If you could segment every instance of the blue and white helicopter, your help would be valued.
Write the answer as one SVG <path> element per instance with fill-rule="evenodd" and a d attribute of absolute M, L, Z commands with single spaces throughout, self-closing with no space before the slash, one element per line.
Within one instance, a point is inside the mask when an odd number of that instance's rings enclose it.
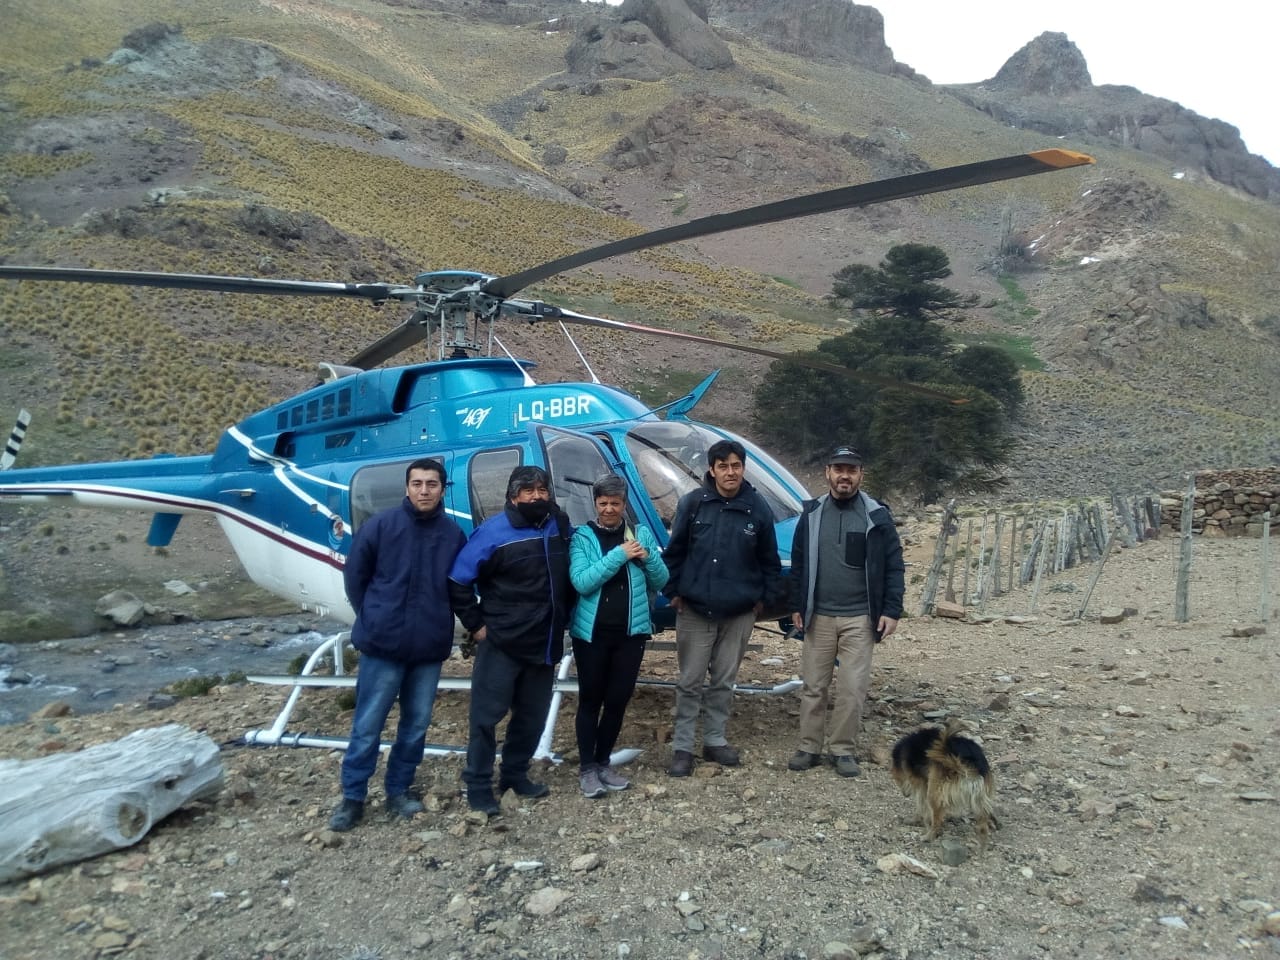
<path fill-rule="evenodd" d="M 491 356 L 494 323 L 504 318 L 593 326 L 697 342 L 782 359 L 956 402 L 954 398 L 928 389 L 756 347 L 586 315 L 540 301 L 513 298 L 521 289 L 558 273 L 622 254 L 730 230 L 1084 165 L 1094 160 L 1073 151 L 1050 149 L 841 188 L 686 222 L 589 249 L 505 277 L 454 269 L 421 273 L 412 284 L 320 282 L 207 275 L 0 265 L 0 279 L 117 284 L 268 295 L 341 297 L 405 303 L 412 312 L 398 327 L 342 365 L 321 364 L 323 383 L 244 419 L 225 431 L 212 455 L 0 470 L 0 501 L 53 501 L 95 508 L 138 510 L 153 514 L 147 544 L 166 546 L 187 514 L 214 515 L 249 577 L 263 588 L 313 611 L 350 622 L 354 617 L 343 591 L 342 569 L 353 533 L 372 514 L 401 500 L 405 464 L 424 455 L 443 460 L 450 477 L 444 508 L 468 531 L 502 507 L 508 474 L 517 464 L 542 464 L 553 478 L 554 495 L 576 525 L 595 517 L 590 486 L 601 475 L 614 471 L 628 480 L 633 522 L 648 524 L 663 545 L 679 498 L 703 480 L 706 448 L 731 432 L 687 417 L 716 377 L 713 373 L 687 396 L 656 411 L 620 389 L 599 382 L 535 384 L 527 360 Z M 749 452 L 747 479 L 765 495 L 774 511 L 784 560 L 806 490 L 783 466 L 753 443 L 742 441 Z M 378 365 L 424 340 L 438 357 L 430 362 L 382 368 Z"/>

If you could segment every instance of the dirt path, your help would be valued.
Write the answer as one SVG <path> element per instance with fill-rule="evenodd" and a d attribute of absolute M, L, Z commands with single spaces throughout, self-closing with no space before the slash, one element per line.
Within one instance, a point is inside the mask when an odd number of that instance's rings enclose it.
<path fill-rule="evenodd" d="M 156 828 L 133 848 L 0 888 L 5 960 L 54 957 L 465 958 L 947 957 L 951 958 L 1259 956 L 1276 952 L 1280 902 L 1280 711 L 1275 694 L 1277 631 L 1235 636 L 1258 624 L 1259 541 L 1197 540 L 1189 624 L 1172 622 L 1176 544 L 1166 539 L 1121 552 L 1110 560 L 1084 621 L 1061 620 L 1078 604 L 1089 571 L 1068 571 L 1044 583 L 1037 620 L 972 623 L 912 618 L 878 651 L 865 731 L 864 777 L 843 781 L 827 768 L 791 774 L 797 711 L 795 696 L 738 696 L 730 734 L 744 750 L 744 766 L 731 770 L 701 763 L 688 781 L 665 776 L 672 701 L 666 690 L 640 689 L 621 740 L 644 751 L 629 768 L 636 787 L 595 802 L 578 796 L 573 762 L 544 771 L 553 795 L 484 824 L 458 803 L 458 759 L 427 760 L 418 777 L 430 810 L 410 824 L 389 822 L 378 812 L 341 839 L 324 830 L 336 794 L 338 754 L 319 750 L 263 750 L 235 745 L 245 729 L 269 725 L 285 696 L 280 689 L 233 686 L 160 712 L 135 708 L 0 727 L 0 757 L 26 757 L 112 739 L 139 727 L 177 721 L 204 731 L 224 746 L 227 785 L 217 803 L 191 805 Z M 929 716 L 961 716 L 979 733 L 997 772 L 1002 828 L 979 856 L 967 824 L 951 824 L 943 837 L 968 844 L 970 857 L 955 867 L 943 864 L 941 843 L 927 843 L 887 774 L 886 753 L 893 740 Z M 743 682 L 772 684 L 798 672 L 800 647 L 761 631 L 743 669 Z M 305 695 L 295 720 L 300 729 L 342 734 L 349 719 L 328 690 Z M 430 738 L 459 744 L 465 736 L 465 697 L 442 693 Z M 565 698 L 554 745 L 572 760 L 572 699 Z M 1026 614 L 1030 596 L 1021 591 L 992 605 L 991 614 Z M 661 652 L 647 658 L 646 675 L 671 677 L 672 656 Z M 1117 605 L 1138 609 L 1120 624 L 1098 623 L 1098 610 Z M 893 854 L 915 857 L 923 874 L 886 871 Z"/>

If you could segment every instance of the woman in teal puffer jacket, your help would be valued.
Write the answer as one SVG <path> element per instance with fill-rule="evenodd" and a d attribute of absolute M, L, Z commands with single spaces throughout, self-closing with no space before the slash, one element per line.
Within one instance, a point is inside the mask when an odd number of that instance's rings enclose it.
<path fill-rule="evenodd" d="M 610 474 L 592 486 L 597 518 L 576 530 L 570 546 L 570 578 L 579 597 L 571 619 L 570 632 L 579 681 L 578 709 L 575 723 L 580 756 L 580 786 L 585 797 L 598 798 L 610 790 L 625 790 L 631 783 L 608 765 L 651 633 L 650 598 L 666 583 L 668 572 L 655 539 L 646 527 L 629 528 L 625 521 L 627 483 L 620 477 Z"/>

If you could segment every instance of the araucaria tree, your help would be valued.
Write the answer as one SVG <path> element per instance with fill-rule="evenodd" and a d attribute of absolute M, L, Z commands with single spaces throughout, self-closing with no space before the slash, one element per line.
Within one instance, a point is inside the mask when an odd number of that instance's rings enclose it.
<path fill-rule="evenodd" d="M 775 362 L 755 393 L 755 418 L 763 434 L 772 443 L 806 460 L 815 460 L 835 442 L 854 442 L 874 465 L 877 484 L 932 501 L 947 493 L 988 489 L 1000 483 L 1000 468 L 1011 454 L 1010 422 L 1024 400 L 1016 363 L 1004 351 L 988 346 L 958 347 L 935 318 L 972 305 L 976 301 L 935 282 L 951 275 L 947 254 L 933 245 L 905 244 L 891 248 L 878 269 L 853 263 L 837 272 L 832 294 L 865 312 L 856 329 L 822 342 L 811 356 L 884 378 L 927 386 L 966 402 L 957 403 L 814 370 L 788 361 Z"/>

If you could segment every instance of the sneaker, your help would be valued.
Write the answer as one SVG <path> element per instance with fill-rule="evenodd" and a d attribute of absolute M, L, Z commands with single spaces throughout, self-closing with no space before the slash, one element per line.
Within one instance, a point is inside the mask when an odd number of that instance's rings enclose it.
<path fill-rule="evenodd" d="M 329 825 L 329 829 L 334 832 L 345 832 L 350 830 L 362 819 L 364 812 L 364 802 L 344 798 L 332 813 Z"/>
<path fill-rule="evenodd" d="M 856 758 L 851 755 L 837 756 L 834 762 L 835 769 L 838 774 L 843 777 L 855 777 L 859 776 L 861 772 L 859 764 Z"/>
<path fill-rule="evenodd" d="M 501 810 L 491 787 L 468 787 L 467 794 L 467 804 L 472 811 L 483 812 L 490 816 L 496 816 L 500 814 Z"/>
<path fill-rule="evenodd" d="M 409 819 L 424 811 L 425 807 L 421 801 L 407 793 L 386 797 L 385 808 L 390 815 L 404 819 Z"/>
<path fill-rule="evenodd" d="M 527 777 L 521 780 L 500 782 L 500 791 L 512 790 L 517 795 L 524 798 L 535 799 L 546 796 L 551 792 L 549 786 L 544 783 L 535 782 Z"/>
<path fill-rule="evenodd" d="M 673 751 L 672 761 L 668 770 L 668 774 L 672 777 L 687 777 L 691 775 L 693 766 L 694 759 L 691 751 L 679 750 Z"/>
<path fill-rule="evenodd" d="M 600 765 L 597 770 L 599 781 L 608 791 L 620 791 L 628 789 L 631 785 L 631 781 L 614 771 L 609 765 Z"/>
<path fill-rule="evenodd" d="M 704 745 L 703 755 L 706 760 L 718 763 L 722 766 L 733 767 L 740 765 L 740 755 L 738 750 L 728 744 L 719 745 Z"/>
<path fill-rule="evenodd" d="M 580 786 L 583 796 L 589 799 L 597 799 L 605 796 L 608 791 L 601 779 L 599 768 L 592 766 L 583 769 L 580 773 Z"/>
<path fill-rule="evenodd" d="M 788 769 L 794 771 L 801 771 L 810 769 L 821 764 L 822 760 L 820 754 L 812 753 L 798 749 L 788 762 Z"/>

